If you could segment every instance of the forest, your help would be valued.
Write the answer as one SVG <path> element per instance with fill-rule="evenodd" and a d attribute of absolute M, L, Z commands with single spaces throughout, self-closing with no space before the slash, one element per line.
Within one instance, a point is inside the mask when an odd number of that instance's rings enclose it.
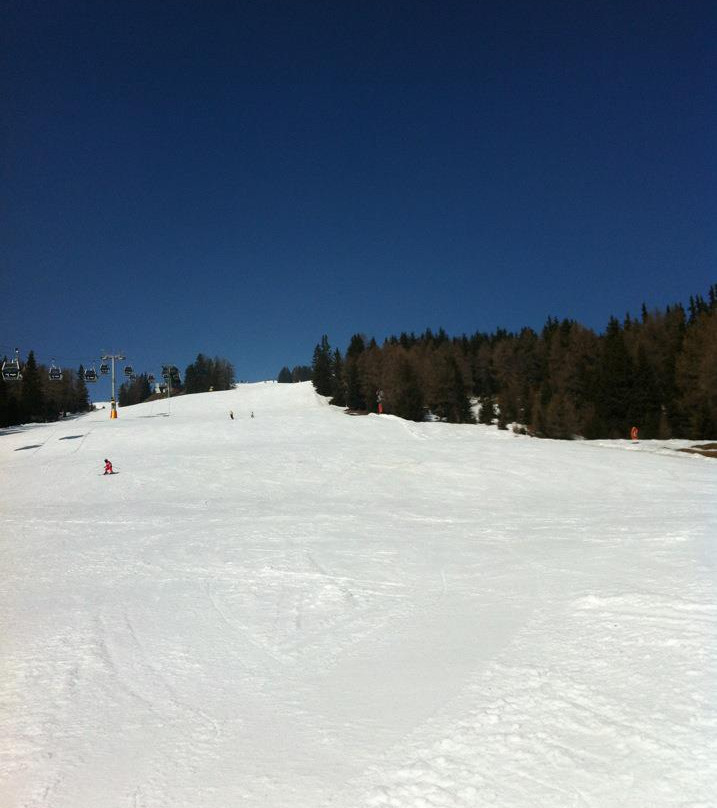
<path fill-rule="evenodd" d="M 66 414 L 86 412 L 91 409 L 88 390 L 84 377 L 84 369 L 81 364 L 78 370 L 52 368 L 54 378 L 50 379 L 50 369 L 36 361 L 34 352 L 31 350 L 22 368 L 21 379 L 17 381 L 0 381 L 0 428 L 24 423 L 54 421 Z"/>
<path fill-rule="evenodd" d="M 643 438 L 715 439 L 717 435 L 717 285 L 710 286 L 707 296 L 693 296 L 686 307 L 678 303 L 661 310 L 648 311 L 644 304 L 639 316 L 611 317 L 602 334 L 569 319 L 548 318 L 540 332 L 526 327 L 515 333 L 502 330 L 450 337 L 443 329 L 392 336 L 379 345 L 375 339 L 356 333 L 343 352 L 331 346 L 325 334 L 315 348 L 311 366 L 282 367 L 277 381 L 288 383 L 311 379 L 318 393 L 330 397 L 331 403 L 354 413 L 381 412 L 416 421 L 435 419 L 456 423 L 480 422 L 545 438 L 625 438 L 635 426 Z M 32 350 L 22 366 L 21 380 L 0 382 L 0 427 L 55 420 L 68 414 L 86 412 L 91 406 L 82 365 L 77 370 L 49 368 L 37 362 Z M 235 382 L 234 368 L 228 360 L 199 354 L 180 380 L 177 372 L 172 394 L 231 389 Z M 142 402 L 160 392 L 145 373 L 120 385 L 117 398 L 120 407 Z"/>
<path fill-rule="evenodd" d="M 451 337 L 442 330 L 388 337 L 382 344 L 356 333 L 343 353 L 324 336 L 313 351 L 312 380 L 318 393 L 330 397 L 331 403 L 355 413 L 379 411 L 416 421 L 433 418 L 455 423 L 480 422 L 541 437 L 567 439 L 626 438 L 635 426 L 642 438 L 714 439 L 717 435 L 717 285 L 711 285 L 707 297 L 691 297 L 687 308 L 680 304 L 649 312 L 644 305 L 639 316 L 611 317 L 602 335 L 572 320 L 549 317 L 539 333 L 527 327 L 514 334 L 504 330 Z"/>
<path fill-rule="evenodd" d="M 30 351 L 17 380 L 0 382 L 0 428 L 26 423 L 55 421 L 70 414 L 76 414 L 89 411 L 92 407 L 85 377 L 85 369 L 81 364 L 77 371 L 65 368 L 48 367 L 36 361 L 34 351 Z M 199 352 L 195 361 L 186 368 L 183 381 L 176 366 L 166 366 L 171 375 L 172 395 L 231 389 L 235 383 L 234 368 L 229 361 L 220 357 L 210 358 Z M 117 392 L 117 402 L 120 407 L 130 406 L 163 394 L 166 389 L 166 380 L 155 385 L 153 376 L 142 373 L 134 374 L 119 385 Z"/>

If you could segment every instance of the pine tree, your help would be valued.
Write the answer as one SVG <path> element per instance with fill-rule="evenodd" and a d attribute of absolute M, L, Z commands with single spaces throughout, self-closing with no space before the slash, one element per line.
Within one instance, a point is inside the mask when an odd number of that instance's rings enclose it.
<path fill-rule="evenodd" d="M 402 351 L 397 357 L 393 375 L 394 381 L 387 400 L 387 411 L 407 420 L 418 421 L 423 420 L 425 410 L 422 390 L 418 374 L 408 355 Z"/>
<path fill-rule="evenodd" d="M 189 394 L 204 392 L 208 392 L 211 385 L 212 361 L 201 352 L 197 356 L 194 363 L 190 364 L 186 369 L 185 374 L 185 392 Z M 175 385 L 174 379 L 172 383 L 173 389 Z"/>
<path fill-rule="evenodd" d="M 224 391 L 232 389 L 235 383 L 235 372 L 232 363 L 222 357 L 217 356 L 210 362 L 209 373 L 209 389 L 216 391 Z"/>
<path fill-rule="evenodd" d="M 12 382 L 10 383 L 0 380 L 0 427 L 6 427 L 20 423 L 19 406 L 19 384 Z M 3 361 L 8 360 L 5 356 Z"/>
<path fill-rule="evenodd" d="M 482 424 L 492 425 L 496 417 L 496 410 L 493 396 L 489 395 L 485 395 L 479 399 L 480 409 L 478 421 Z"/>
<path fill-rule="evenodd" d="M 345 392 L 346 396 L 346 405 L 349 409 L 359 411 L 367 409 L 365 397 L 362 391 L 361 378 L 359 368 L 359 360 L 365 349 L 365 343 L 362 335 L 357 334 L 352 337 L 346 353 L 344 365 Z"/>
<path fill-rule="evenodd" d="M 312 379 L 312 369 L 310 366 L 302 365 L 295 365 L 291 371 L 291 379 L 292 383 L 299 383 L 313 380 Z"/>
<path fill-rule="evenodd" d="M 277 377 L 277 383 L 292 383 L 292 375 L 290 370 L 287 366 L 283 366 Z"/>
<path fill-rule="evenodd" d="M 33 351 L 30 351 L 22 373 L 22 381 L 21 404 L 23 419 L 27 422 L 45 421 L 45 404 L 40 375 Z"/>
<path fill-rule="evenodd" d="M 626 347 L 623 332 L 617 319 L 613 317 L 609 322 L 603 342 L 599 378 L 599 394 L 597 402 L 598 413 L 605 426 L 607 436 L 612 438 L 623 437 L 629 433 L 635 410 L 633 396 L 634 385 L 632 361 Z"/>
<path fill-rule="evenodd" d="M 648 360 L 645 345 L 641 344 L 638 349 L 637 361 L 635 366 L 631 417 L 633 424 L 639 427 L 641 436 L 647 439 L 657 438 L 659 433 L 662 410 L 660 397 L 655 373 Z"/>
<path fill-rule="evenodd" d="M 331 351 L 327 335 L 323 335 L 320 343 L 316 345 L 314 352 L 312 364 L 312 382 L 317 393 L 323 396 L 330 396 L 332 392 L 331 361 Z"/>
<path fill-rule="evenodd" d="M 713 439 L 717 432 L 712 430 L 717 424 L 717 309 L 713 309 L 699 314 L 694 322 L 689 325 L 676 366 L 677 389 L 679 400 L 679 406 L 684 418 L 683 434 L 692 439 Z"/>
<path fill-rule="evenodd" d="M 340 351 L 337 347 L 333 354 L 331 366 L 332 386 L 331 399 L 330 403 L 335 406 L 346 407 L 346 396 L 344 384 L 344 365 L 342 356 Z"/>
<path fill-rule="evenodd" d="M 73 407 L 71 408 L 73 412 L 86 412 L 90 410 L 91 406 L 89 400 L 89 394 L 84 374 L 85 374 L 84 366 L 80 364 L 77 375 L 75 386 Z"/>

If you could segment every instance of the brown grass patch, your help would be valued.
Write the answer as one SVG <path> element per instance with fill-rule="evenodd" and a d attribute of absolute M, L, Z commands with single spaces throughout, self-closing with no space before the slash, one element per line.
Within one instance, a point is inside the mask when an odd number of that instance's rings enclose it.
<path fill-rule="evenodd" d="M 698 445 L 692 447 L 680 449 L 677 451 L 694 454 L 698 454 L 705 457 L 717 458 L 717 443 L 710 443 L 706 444 Z"/>

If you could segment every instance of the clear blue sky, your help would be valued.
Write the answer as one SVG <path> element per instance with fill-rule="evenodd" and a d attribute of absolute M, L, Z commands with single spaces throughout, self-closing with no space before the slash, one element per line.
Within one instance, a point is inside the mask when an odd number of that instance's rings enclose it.
<path fill-rule="evenodd" d="M 710 0 L 630 2 L 476 2 L 364 0 L 142 0 L 3 0 L 0 51 L 2 161 L 0 223 L 3 305 L 0 345 L 74 367 L 112 349 L 126 351 L 137 371 L 155 371 L 168 359 L 183 369 L 200 351 L 232 360 L 240 379 L 274 378 L 282 365 L 307 364 L 323 332 L 342 350 L 356 331 L 375 337 L 441 327 L 451 334 L 542 326 L 549 315 L 573 318 L 601 332 L 609 317 L 686 300 L 715 282 L 717 202 L 717 5 Z"/>

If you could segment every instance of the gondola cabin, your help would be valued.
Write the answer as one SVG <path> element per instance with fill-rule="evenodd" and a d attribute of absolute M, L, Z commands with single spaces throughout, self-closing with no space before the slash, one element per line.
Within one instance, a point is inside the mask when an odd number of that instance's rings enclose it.
<path fill-rule="evenodd" d="M 49 377 L 50 381 L 61 381 L 63 377 L 62 369 L 57 367 L 53 365 L 49 370 Z"/>
<path fill-rule="evenodd" d="M 134 374 L 133 368 L 130 364 L 124 368 L 124 372 L 125 376 L 130 377 Z"/>
<path fill-rule="evenodd" d="M 18 381 L 22 380 L 22 374 L 20 368 L 19 360 L 17 357 L 13 360 L 4 360 L 2 367 L 2 376 L 4 381 Z"/>
<path fill-rule="evenodd" d="M 93 367 L 92 369 L 86 369 L 84 372 L 84 378 L 85 382 L 93 383 L 98 381 L 98 376 L 96 371 Z"/>
<path fill-rule="evenodd" d="M 100 367 L 100 374 L 103 375 L 108 375 L 110 371 L 110 367 L 107 363 L 103 363 Z"/>

